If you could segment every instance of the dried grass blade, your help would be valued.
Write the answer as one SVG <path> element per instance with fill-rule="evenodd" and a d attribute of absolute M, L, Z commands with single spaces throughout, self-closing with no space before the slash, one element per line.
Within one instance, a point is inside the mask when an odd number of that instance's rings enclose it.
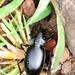
<path fill-rule="evenodd" d="M 9 61 L 0 62 L 0 64 L 14 64 L 18 62 L 19 61 L 13 60 Z"/>
<path fill-rule="evenodd" d="M 0 8 L 1 6 L 4 2 L 6 0 L 0 0 Z"/>
<path fill-rule="evenodd" d="M 0 49 L 0 58 L 3 58 L 8 59 L 8 56 L 9 52 L 1 51 Z"/>
<path fill-rule="evenodd" d="M 1 45 L 0 49 L 3 51 L 11 53 L 8 49 L 2 46 Z M 0 44 L 1 44 L 1 43 L 0 42 Z"/>
<path fill-rule="evenodd" d="M 23 25 L 21 17 L 21 11 L 20 13 L 17 9 L 15 10 L 17 17 L 19 26 L 18 29 L 19 27 L 19 32 L 24 43 L 25 43 L 26 38 L 25 31 L 23 29 Z"/>

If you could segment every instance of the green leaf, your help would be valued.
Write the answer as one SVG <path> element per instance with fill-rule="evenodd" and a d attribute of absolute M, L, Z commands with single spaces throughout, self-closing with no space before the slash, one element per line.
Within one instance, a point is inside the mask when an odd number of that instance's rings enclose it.
<path fill-rule="evenodd" d="M 14 18 L 12 14 L 10 14 L 10 15 L 15 23 L 17 27 L 16 28 L 16 32 L 19 28 L 19 27 L 18 23 L 15 18 Z"/>
<path fill-rule="evenodd" d="M 24 25 L 26 28 L 26 20 L 24 16 L 23 14 L 23 16 Z"/>
<path fill-rule="evenodd" d="M 26 23 L 26 21 L 24 15 L 23 16 L 24 26 L 26 30 L 27 38 L 29 41 L 30 39 L 30 35 L 29 37 L 30 32 L 30 28 L 29 27 Z"/>
<path fill-rule="evenodd" d="M 1 0 L 0 1 L 1 3 Z"/>
<path fill-rule="evenodd" d="M 37 19 L 32 22 L 34 23 L 48 16 L 53 10 L 53 5 L 51 4 L 40 14 L 37 18 Z"/>
<path fill-rule="evenodd" d="M 0 40 L 4 42 L 3 43 L 6 45 L 9 45 L 9 43 L 1 36 L 0 35 Z"/>
<path fill-rule="evenodd" d="M 13 0 L 12 2 L 5 6 L 1 8 L 0 9 L 0 20 L 3 16 L 4 17 L 8 15 L 18 7 L 24 0 Z"/>
<path fill-rule="evenodd" d="M 51 4 L 40 14 L 39 15 L 36 19 L 31 22 L 34 23 L 48 16 L 53 10 L 53 5 Z M 31 21 L 32 17 L 27 21 L 27 22 Z M 36 16 L 37 16 L 37 15 L 36 14 Z"/>
<path fill-rule="evenodd" d="M 0 43 L 0 47 L 4 46 L 6 44 L 4 43 Z"/>
<path fill-rule="evenodd" d="M 27 25 L 29 25 L 35 22 L 33 21 L 36 20 L 39 16 L 40 18 L 40 16 L 45 9 L 46 9 L 48 4 L 49 4 L 50 0 L 40 0 L 39 4 L 38 5 L 37 9 L 33 16 L 31 17 L 29 21 L 27 21 Z"/>
<path fill-rule="evenodd" d="M 8 75 L 7 74 L 0 69 L 0 72 L 4 74 L 4 75 Z"/>
<path fill-rule="evenodd" d="M 8 22 L 3 18 L 2 19 L 4 23 L 9 29 L 11 32 L 12 28 Z"/>
<path fill-rule="evenodd" d="M 65 43 L 64 31 L 63 26 L 58 16 L 57 15 L 57 19 L 58 31 L 58 41 L 54 55 L 55 60 L 54 58 L 53 70 L 54 69 L 58 66 L 58 65 L 61 60 L 62 56 L 64 51 Z"/>

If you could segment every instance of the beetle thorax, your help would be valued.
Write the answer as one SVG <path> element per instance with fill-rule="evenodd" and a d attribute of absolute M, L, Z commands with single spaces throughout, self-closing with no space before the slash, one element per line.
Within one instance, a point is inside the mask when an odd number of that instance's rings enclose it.
<path fill-rule="evenodd" d="M 36 38 L 35 41 L 35 45 L 43 45 L 47 42 L 44 40 L 43 34 L 41 33 L 39 33 Z"/>

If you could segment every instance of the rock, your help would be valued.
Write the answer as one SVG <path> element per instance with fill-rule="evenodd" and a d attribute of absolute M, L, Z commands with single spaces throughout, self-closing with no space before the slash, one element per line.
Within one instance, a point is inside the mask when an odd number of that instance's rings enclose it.
<path fill-rule="evenodd" d="M 71 62 L 69 61 L 65 61 L 67 62 L 63 63 L 61 72 L 64 74 L 65 74 L 71 71 Z"/>
<path fill-rule="evenodd" d="M 65 33 L 65 39 L 69 49 L 72 54 L 75 55 L 75 0 L 51 0 L 52 3 L 55 9 L 57 15 L 59 16 L 62 23 L 64 27 Z"/>
<path fill-rule="evenodd" d="M 63 63 L 64 62 L 69 58 L 70 54 L 70 53 L 67 47 L 65 47 L 64 52 L 62 58 L 60 62 Z"/>
<path fill-rule="evenodd" d="M 65 47 L 63 55 L 60 62 L 62 65 L 63 63 L 64 62 L 68 59 L 70 58 L 70 53 L 67 47 Z M 56 49 L 56 46 L 53 50 L 53 55 Z"/>

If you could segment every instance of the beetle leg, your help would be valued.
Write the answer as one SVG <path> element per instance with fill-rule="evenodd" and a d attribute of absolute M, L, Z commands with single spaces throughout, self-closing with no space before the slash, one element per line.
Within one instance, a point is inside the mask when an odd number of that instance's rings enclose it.
<path fill-rule="evenodd" d="M 31 45 L 27 44 L 21 43 L 21 48 L 23 49 L 22 45 L 23 46 L 27 46 L 27 47 Z"/>
<path fill-rule="evenodd" d="M 30 35 L 31 39 L 31 41 L 33 44 L 36 36 L 35 34 L 34 34 L 35 35 Z"/>
<path fill-rule="evenodd" d="M 50 38 L 47 40 L 46 39 L 46 43 L 50 41 L 51 39 L 52 41 L 52 37 Z"/>
<path fill-rule="evenodd" d="M 23 62 L 24 61 L 24 57 L 23 59 L 19 60 L 17 63 L 20 73 L 20 75 L 22 74 L 22 73 L 19 63 Z"/>
<path fill-rule="evenodd" d="M 50 59 L 48 63 L 48 70 L 47 75 L 49 75 L 50 72 L 50 75 L 51 75 L 51 63 L 52 65 L 51 60 L 51 52 L 47 50 L 46 49 L 46 53 L 49 53 L 50 55 Z"/>

